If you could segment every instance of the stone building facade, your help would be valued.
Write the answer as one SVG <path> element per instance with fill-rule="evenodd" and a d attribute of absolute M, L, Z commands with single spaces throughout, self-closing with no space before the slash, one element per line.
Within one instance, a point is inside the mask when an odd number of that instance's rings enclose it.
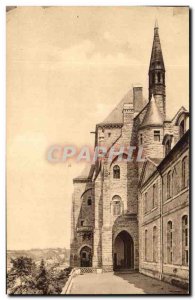
<path fill-rule="evenodd" d="M 72 267 L 90 267 L 109 271 L 127 269 L 134 269 L 150 276 L 176 283 L 188 284 L 189 261 L 189 114 L 183 106 L 172 119 L 168 120 L 166 114 L 166 91 L 165 68 L 157 24 L 154 29 L 154 37 L 148 75 L 149 75 L 149 92 L 148 99 L 144 98 L 141 86 L 134 86 L 125 96 L 104 121 L 96 125 L 95 134 L 95 146 L 106 147 L 107 151 L 104 159 L 98 158 L 92 165 L 88 165 L 81 175 L 73 179 L 74 189 L 72 204 L 71 233 L 71 251 L 70 262 Z M 133 146 L 137 149 L 143 149 L 141 162 L 135 154 L 132 160 L 127 159 L 128 155 L 127 150 L 129 146 Z M 110 160 L 110 152 L 114 148 L 114 158 Z"/>

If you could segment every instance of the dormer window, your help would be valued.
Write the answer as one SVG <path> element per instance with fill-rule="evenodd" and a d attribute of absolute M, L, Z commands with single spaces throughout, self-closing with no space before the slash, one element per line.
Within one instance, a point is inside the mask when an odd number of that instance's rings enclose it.
<path fill-rule="evenodd" d="M 160 142 L 160 131 L 159 130 L 155 130 L 154 133 L 154 141 Z"/>
<path fill-rule="evenodd" d="M 165 155 L 166 155 L 170 152 L 171 148 L 171 140 L 168 140 L 165 145 Z"/>
<path fill-rule="evenodd" d="M 180 138 L 184 135 L 185 129 L 185 124 L 183 119 L 182 122 L 181 120 L 179 127 L 180 125 Z"/>

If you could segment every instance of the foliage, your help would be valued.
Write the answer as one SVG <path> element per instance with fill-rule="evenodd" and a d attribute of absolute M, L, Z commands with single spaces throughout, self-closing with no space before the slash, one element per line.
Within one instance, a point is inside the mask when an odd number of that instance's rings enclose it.
<path fill-rule="evenodd" d="M 50 294 L 60 294 L 68 278 L 71 269 L 69 268 L 62 270 L 59 269 L 59 266 L 54 264 L 51 268 L 47 268 L 43 259 L 42 260 L 38 267 L 31 258 L 21 256 L 17 258 L 11 260 L 12 265 L 11 269 L 7 272 L 7 284 L 8 294 L 26 294 L 30 295 L 35 294 L 43 294 L 41 295 Z"/>

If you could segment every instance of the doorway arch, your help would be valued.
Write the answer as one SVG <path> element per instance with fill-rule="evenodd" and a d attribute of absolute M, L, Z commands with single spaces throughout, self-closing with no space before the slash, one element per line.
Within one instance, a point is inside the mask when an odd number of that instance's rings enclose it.
<path fill-rule="evenodd" d="M 80 251 L 80 266 L 83 267 L 92 267 L 92 257 L 91 248 L 87 246 L 84 246 Z"/>
<path fill-rule="evenodd" d="M 133 269 L 134 267 L 134 244 L 133 240 L 131 236 L 127 231 L 123 230 L 117 235 L 114 241 L 113 254 L 113 262 L 114 270 L 127 269 Z"/>

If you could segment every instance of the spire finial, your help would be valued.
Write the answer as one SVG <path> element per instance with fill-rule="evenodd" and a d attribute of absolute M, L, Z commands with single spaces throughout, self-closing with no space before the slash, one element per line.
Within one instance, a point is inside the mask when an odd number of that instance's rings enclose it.
<path fill-rule="evenodd" d="M 154 28 L 158 28 L 158 21 L 159 20 L 155 19 L 155 24 Z"/>

